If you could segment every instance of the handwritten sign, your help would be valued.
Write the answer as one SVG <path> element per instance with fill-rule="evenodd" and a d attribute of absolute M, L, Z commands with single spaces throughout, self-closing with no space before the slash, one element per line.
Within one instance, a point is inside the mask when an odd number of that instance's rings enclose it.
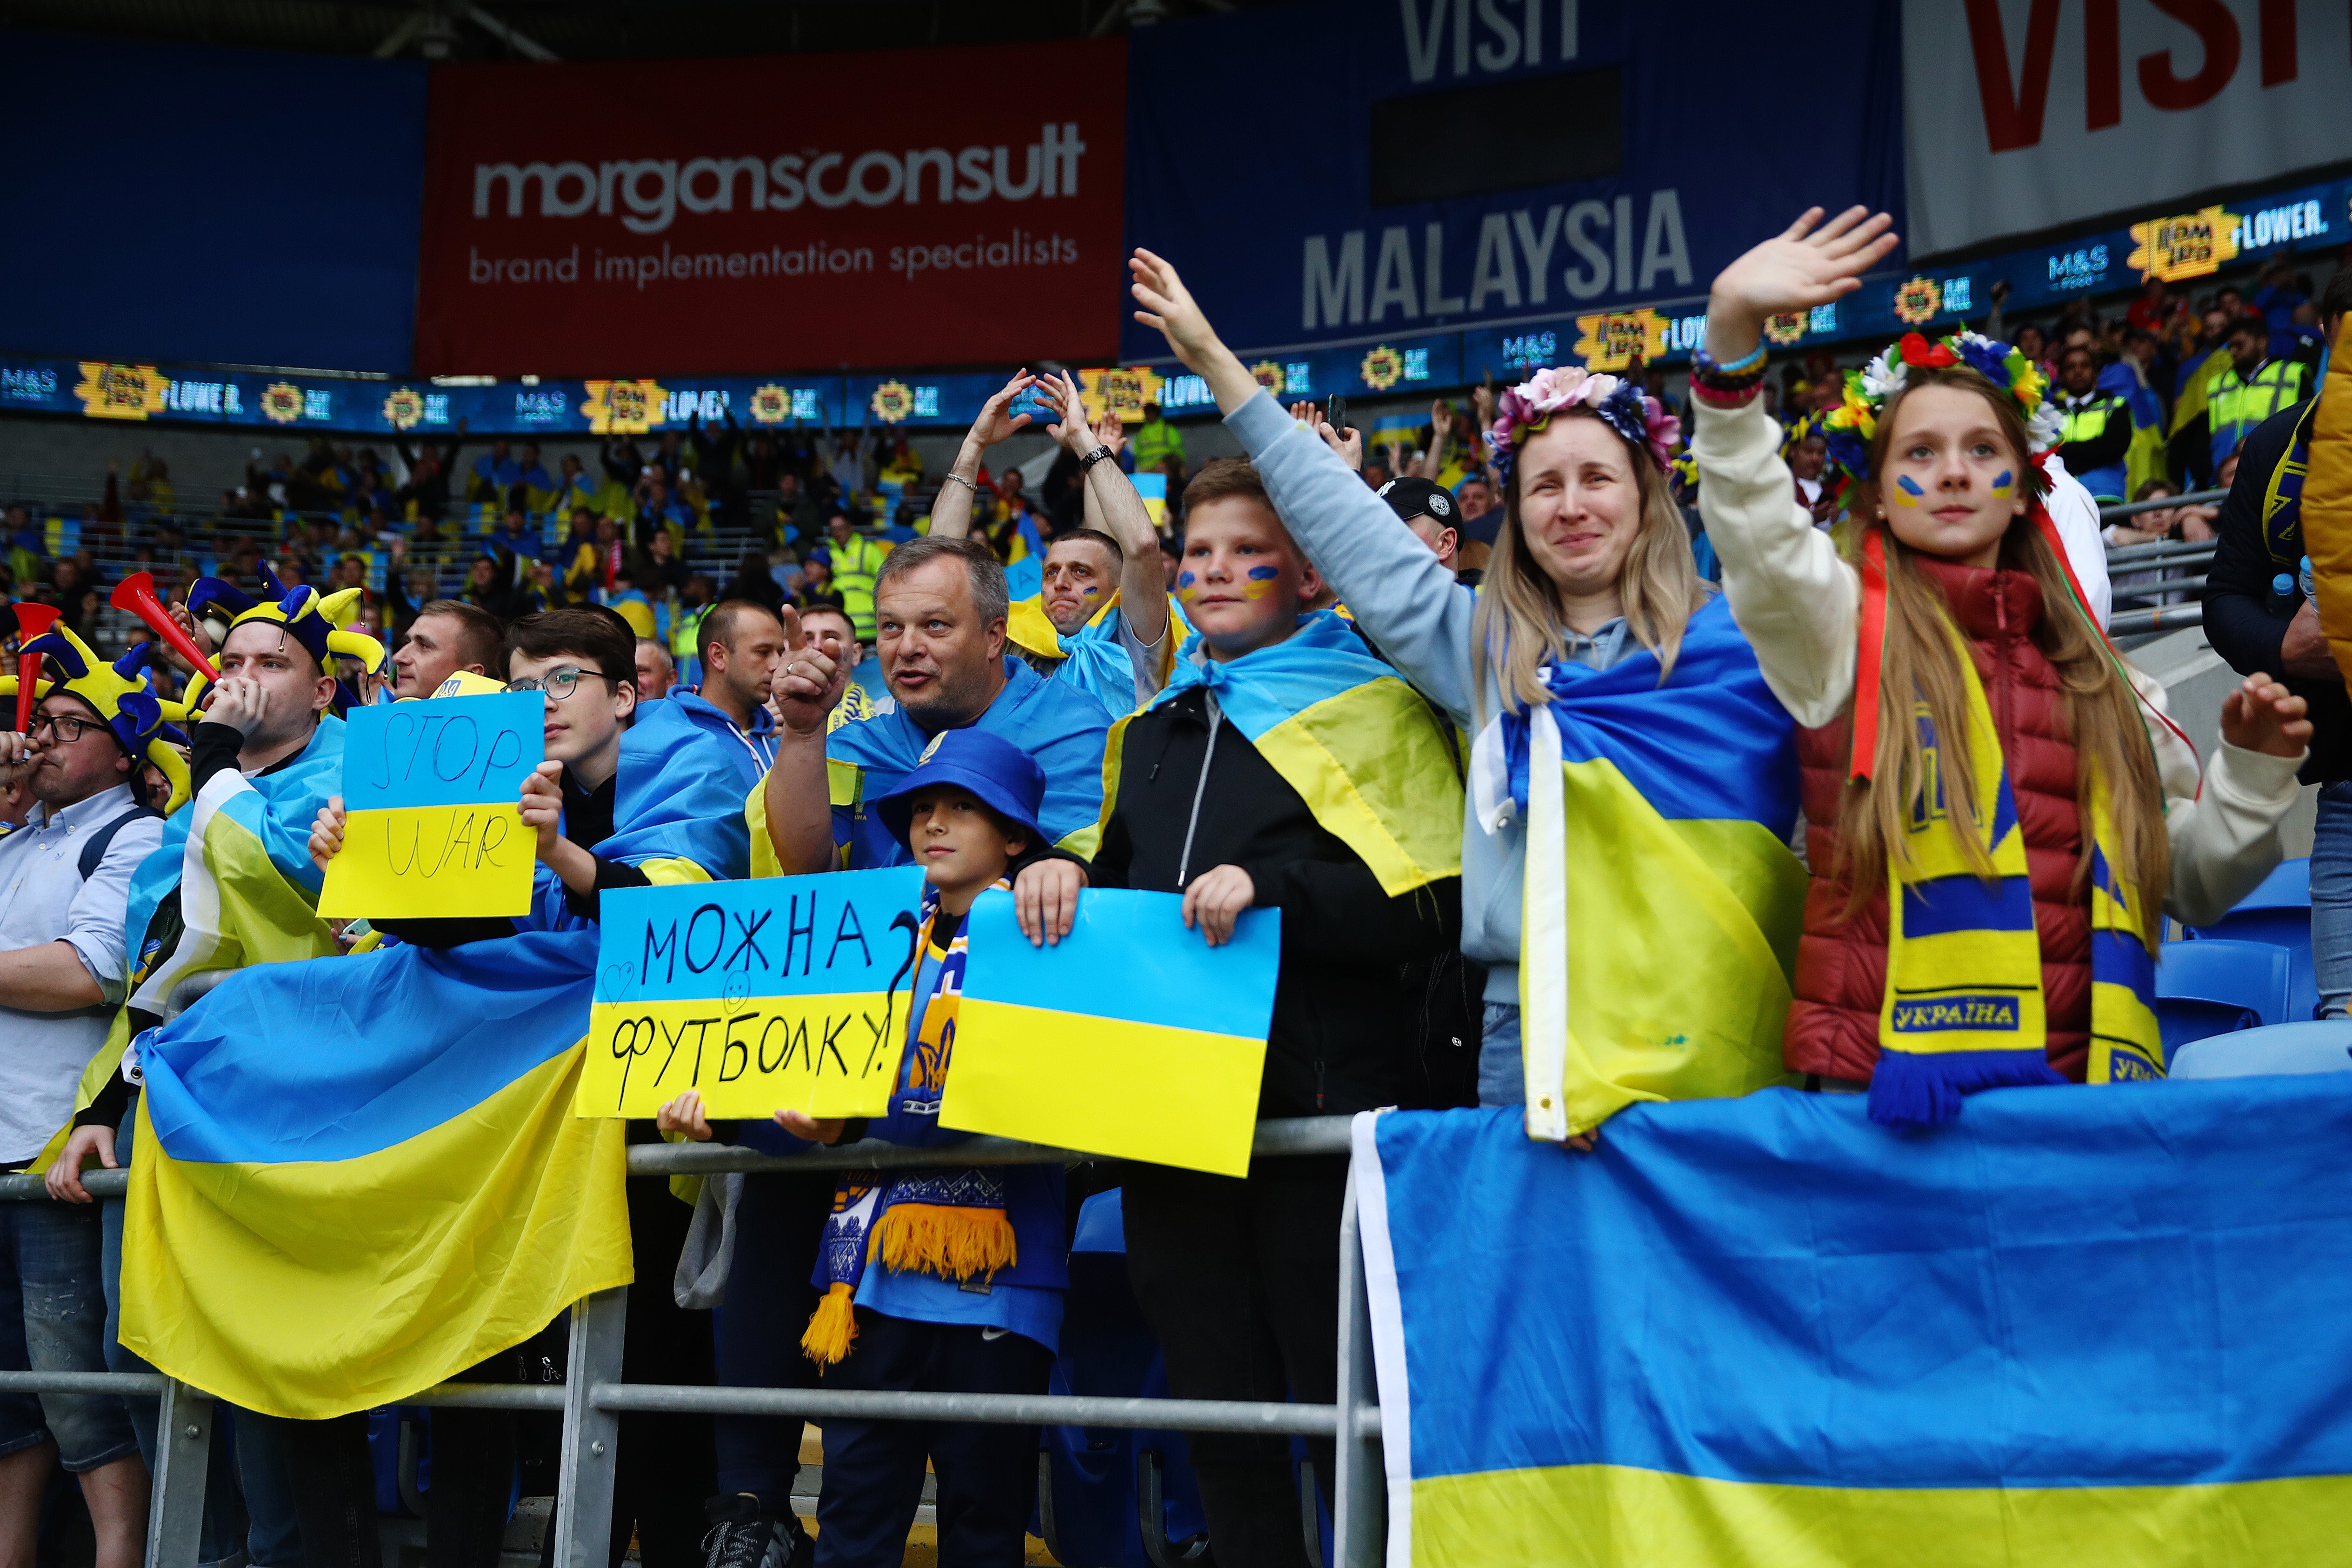
<path fill-rule="evenodd" d="M 579 1115 L 646 1117 L 687 1089 L 699 1089 L 710 1117 L 763 1119 L 784 1108 L 823 1117 L 880 1115 L 897 1075 L 909 1009 L 923 871 L 903 868 L 609 890 L 601 898 L 601 937 L 586 1062 L 574 1108 Z"/>
<path fill-rule="evenodd" d="M 1035 948 L 1019 932 L 1010 893 L 984 893 L 970 913 L 969 958 L 940 1111 L 941 1126 L 1238 1176 L 1246 1174 L 1278 964 L 1280 911 L 1244 910 L 1231 942 L 1214 949 L 1181 921 L 1179 894 L 1089 889 L 1081 894 L 1073 931 L 1055 947 Z"/>
<path fill-rule="evenodd" d="M 523 780 L 543 758 L 544 699 L 536 693 L 500 693 L 353 709 L 347 717 L 341 793 L 347 815 L 343 848 L 328 866 L 319 907 L 321 916 L 387 919 L 524 914 L 531 906 L 535 858 L 534 837 L 523 826 L 517 805 Z"/>

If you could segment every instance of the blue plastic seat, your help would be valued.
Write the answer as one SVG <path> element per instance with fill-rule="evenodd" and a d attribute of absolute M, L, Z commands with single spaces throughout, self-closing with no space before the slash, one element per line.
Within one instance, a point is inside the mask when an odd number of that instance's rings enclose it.
<path fill-rule="evenodd" d="M 2231 1033 L 2189 1043 L 2172 1061 L 2168 1072 L 2173 1079 L 2206 1079 L 2352 1071 L 2352 1021 L 2333 1020 L 2318 1022 L 2300 1022 Z"/>
<path fill-rule="evenodd" d="M 2183 1045 L 2217 1035 L 2289 1022 L 2291 956 L 2285 948 L 2265 942 L 2215 939 L 2166 942 L 2160 952 L 2154 984 L 2156 1007 L 2168 1061 Z"/>
<path fill-rule="evenodd" d="M 2310 862 L 2305 858 L 2284 861 L 2221 919 L 2207 926 L 2188 928 L 2191 939 L 2270 942 L 2288 951 L 2290 968 L 2287 1011 L 2283 1022 L 2305 1022 L 2315 1015 L 2318 998 L 2312 955 Z"/>

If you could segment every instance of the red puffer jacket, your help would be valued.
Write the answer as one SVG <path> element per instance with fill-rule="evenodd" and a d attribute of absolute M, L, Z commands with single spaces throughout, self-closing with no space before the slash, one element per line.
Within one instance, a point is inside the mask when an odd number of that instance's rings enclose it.
<path fill-rule="evenodd" d="M 2091 977 L 2088 900 L 2071 891 L 2082 843 L 2075 748 L 2063 736 L 2059 675 L 2029 637 L 2043 612 L 2040 588 L 2025 571 L 1971 569 L 1922 559 L 1920 563 L 1942 587 L 1969 645 L 1998 730 L 2026 846 L 2042 960 L 2050 1066 L 2076 1082 L 2084 1078 L 2089 1041 Z M 1851 721 L 1799 731 L 1802 808 L 1807 821 L 1807 858 L 1815 874 L 1809 889 L 1783 1054 L 1791 1071 L 1865 1081 L 1878 1057 L 1878 1020 L 1886 976 L 1887 894 L 1877 890 L 1852 921 L 1843 918 L 1848 888 L 1826 873 L 1835 865 L 1837 805 L 1850 755 Z"/>

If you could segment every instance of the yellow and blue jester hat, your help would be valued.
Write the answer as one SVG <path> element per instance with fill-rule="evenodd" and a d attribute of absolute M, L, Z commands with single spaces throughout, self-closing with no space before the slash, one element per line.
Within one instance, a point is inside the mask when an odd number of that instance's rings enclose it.
<path fill-rule="evenodd" d="M 62 673 L 64 679 L 39 679 L 37 690 L 44 698 L 61 690 L 80 699 L 99 714 L 128 755 L 154 763 L 173 786 L 165 815 L 177 810 L 190 796 L 188 766 L 173 742 L 183 738 L 166 723 L 185 724 L 190 714 L 183 705 L 159 699 L 144 667 L 152 647 L 145 644 L 136 646 L 112 665 L 104 661 L 63 624 L 26 641 L 20 650 L 20 669 L 41 669 L 44 655 Z M 18 677 L 0 677 L 0 695 L 16 695 Z"/>
<path fill-rule="evenodd" d="M 186 598 L 191 617 L 202 619 L 227 610 L 229 629 L 257 620 L 278 625 L 310 652 L 323 673 L 335 674 L 334 656 L 357 658 L 370 673 L 383 673 L 389 658 L 384 645 L 367 633 L 350 629 L 365 590 L 354 587 L 323 596 L 310 586 L 288 589 L 265 562 L 257 569 L 266 591 L 276 597 L 256 600 L 228 582 L 212 577 L 198 579 Z"/>

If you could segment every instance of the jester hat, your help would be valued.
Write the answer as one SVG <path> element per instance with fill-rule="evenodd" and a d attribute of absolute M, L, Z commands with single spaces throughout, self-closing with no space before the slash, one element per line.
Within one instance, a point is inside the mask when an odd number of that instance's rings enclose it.
<path fill-rule="evenodd" d="M 159 699 L 144 668 L 151 647 L 141 643 L 110 665 L 101 659 L 69 628 L 60 624 L 43 635 L 27 639 L 20 648 L 20 669 L 39 669 L 44 655 L 65 675 L 62 680 L 41 679 L 36 689 L 41 698 L 63 691 L 79 699 L 98 713 L 128 755 L 153 763 L 171 784 L 172 794 L 166 811 L 175 810 L 190 796 L 188 765 L 172 742 L 180 738 L 165 722 L 185 723 L 190 714 L 184 706 Z M 17 677 L 0 678 L 0 695 L 15 696 L 19 689 Z"/>
<path fill-rule="evenodd" d="M 258 564 L 258 574 L 267 591 L 277 597 L 255 600 L 226 581 L 211 577 L 200 578 L 190 590 L 187 602 L 191 616 L 201 618 L 216 606 L 230 613 L 229 629 L 256 620 L 278 625 L 312 654 L 322 672 L 333 673 L 333 655 L 357 658 L 369 672 L 381 673 L 387 668 L 388 655 L 383 644 L 366 633 L 350 629 L 364 590 L 357 586 L 323 596 L 309 586 L 288 589 L 266 563 Z"/>

